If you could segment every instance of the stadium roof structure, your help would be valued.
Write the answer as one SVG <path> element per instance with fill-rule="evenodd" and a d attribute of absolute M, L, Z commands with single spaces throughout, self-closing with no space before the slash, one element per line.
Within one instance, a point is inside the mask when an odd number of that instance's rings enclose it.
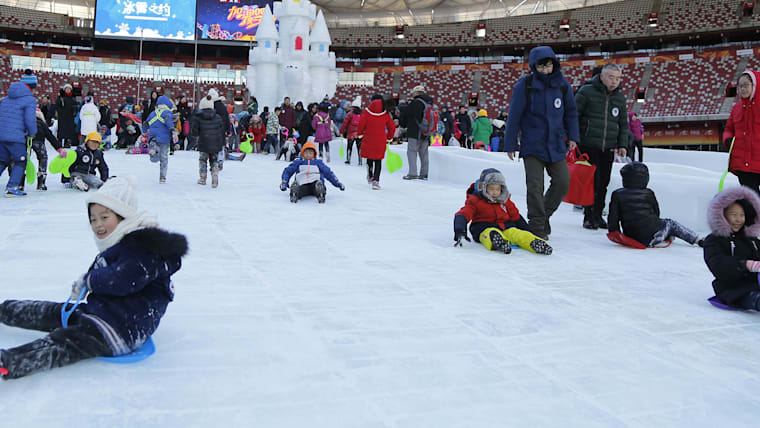
<path fill-rule="evenodd" d="M 329 26 L 377 26 L 414 25 L 471 21 L 500 18 L 510 16 L 555 12 L 565 10 L 616 2 L 622 0 L 310 0 L 324 10 Z"/>

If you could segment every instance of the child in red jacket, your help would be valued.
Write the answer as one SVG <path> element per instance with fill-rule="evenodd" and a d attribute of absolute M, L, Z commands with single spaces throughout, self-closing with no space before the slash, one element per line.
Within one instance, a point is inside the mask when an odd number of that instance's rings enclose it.
<path fill-rule="evenodd" d="M 517 208 L 511 201 L 504 177 L 497 169 L 489 168 L 482 171 L 479 179 L 469 187 L 465 204 L 456 214 L 454 220 L 455 246 L 460 246 L 463 238 L 469 241 L 466 228 L 470 221 L 470 232 L 475 240 L 483 244 L 487 250 L 494 250 L 503 251 L 506 255 L 511 252 L 510 241 L 516 244 L 521 248 L 535 253 L 547 255 L 552 254 L 552 249 L 547 242 L 528 231 L 529 227 Z"/>
<path fill-rule="evenodd" d="M 251 121 L 249 125 L 248 132 L 252 137 L 251 142 L 253 146 L 254 153 L 261 153 L 261 144 L 266 134 L 266 129 L 259 115 L 254 115 L 251 117 Z"/>

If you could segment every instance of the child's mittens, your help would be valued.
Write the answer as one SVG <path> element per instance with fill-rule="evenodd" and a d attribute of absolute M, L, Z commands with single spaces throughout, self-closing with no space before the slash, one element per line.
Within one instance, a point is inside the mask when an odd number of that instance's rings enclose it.
<path fill-rule="evenodd" d="M 288 187 L 288 183 L 286 181 L 282 181 L 280 185 L 280 190 L 282 191 L 286 191 Z"/>
<path fill-rule="evenodd" d="M 747 260 L 746 263 L 746 267 L 749 272 L 753 272 L 756 273 L 760 272 L 760 261 L 751 260 Z"/>
<path fill-rule="evenodd" d="M 72 300 L 76 300 L 80 299 L 80 295 L 82 295 L 82 291 L 87 289 L 87 284 L 85 278 L 86 274 L 82 274 L 77 280 L 73 282 L 72 286 L 71 297 Z"/>

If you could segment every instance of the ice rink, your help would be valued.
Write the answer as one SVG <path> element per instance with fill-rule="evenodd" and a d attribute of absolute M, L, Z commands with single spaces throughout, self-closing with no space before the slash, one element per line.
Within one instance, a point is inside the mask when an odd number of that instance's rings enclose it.
<path fill-rule="evenodd" d="M 679 241 L 666 249 L 631 250 L 609 242 L 604 232 L 581 229 L 582 215 L 564 203 L 552 219 L 554 255 L 546 257 L 516 249 L 509 255 L 490 253 L 474 242 L 453 248 L 453 214 L 463 205 L 466 187 L 488 166 L 504 171 L 515 204 L 526 216 L 523 165 L 504 156 L 455 148 L 431 148 L 430 181 L 402 181 L 406 169 L 381 175 L 382 191 L 370 190 L 361 167 L 344 165 L 334 142 L 331 167 L 347 188 L 344 193 L 328 184 L 327 204 L 319 205 L 313 197 L 292 205 L 278 186 L 285 163 L 264 155 L 251 155 L 243 162 L 226 161 L 218 189 L 198 186 L 197 152 L 181 152 L 171 157 L 167 184 L 158 184 L 158 167 L 145 156 L 112 151 L 105 153 L 113 176 L 137 176 L 140 207 L 157 214 L 162 227 L 188 235 L 190 253 L 174 280 L 177 295 L 153 338 L 158 350 L 150 359 L 133 365 L 117 365 L 95 360 L 0 383 L 0 427 L 292 427 L 297 428 L 584 427 L 757 427 L 760 404 L 760 314 L 719 311 L 705 302 L 713 293 L 701 249 Z M 66 300 L 72 282 L 86 270 L 96 253 L 84 203 L 87 194 L 65 189 L 51 175 L 47 194 L 31 190 L 26 198 L 0 200 L 1 299 Z M 663 214 L 706 234 L 705 207 L 715 192 L 727 155 L 646 149 L 645 156 Z M 0 326 L 0 348 L 12 347 L 40 337 L 41 333 Z M 619 166 L 614 167 L 610 192 L 620 186 Z M 406 160 L 404 147 L 394 148 Z"/>

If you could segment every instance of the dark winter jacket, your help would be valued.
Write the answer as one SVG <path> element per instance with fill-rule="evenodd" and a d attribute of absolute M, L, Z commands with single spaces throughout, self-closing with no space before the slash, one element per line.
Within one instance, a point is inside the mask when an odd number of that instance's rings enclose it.
<path fill-rule="evenodd" d="M 169 98 L 165 96 L 158 97 L 156 109 L 149 114 L 146 122 L 142 123 L 144 128 L 149 128 L 149 138 L 154 140 L 160 144 L 168 144 L 172 141 L 172 137 L 174 128 L 174 118 L 171 111 L 173 104 Z"/>
<path fill-rule="evenodd" d="M 99 112 L 101 117 L 98 125 L 104 126 L 110 129 L 113 125 L 110 108 L 106 105 L 99 105 Z"/>
<path fill-rule="evenodd" d="M 170 277 L 181 268 L 181 258 L 188 252 L 188 244 L 185 236 L 156 228 L 143 228 L 127 234 L 116 244 L 99 254 L 85 277 L 86 284 L 91 292 L 87 298 L 87 303 L 79 306 L 81 316 L 94 322 L 107 340 L 115 355 L 126 354 L 140 347 L 156 330 L 169 302 L 174 299 L 174 288 Z"/>
<path fill-rule="evenodd" d="M 230 128 L 230 124 L 229 113 L 223 102 L 220 100 L 216 100 L 214 103 L 214 109 L 217 115 L 221 118 L 224 129 L 224 133 L 226 134 Z"/>
<path fill-rule="evenodd" d="M 440 116 L 440 120 L 442 124 L 443 124 L 445 128 L 444 133 L 447 134 L 453 134 L 454 130 L 454 118 L 451 112 L 447 111 L 448 112 L 441 112 Z M 444 145 L 448 143 L 447 140 Z"/>
<path fill-rule="evenodd" d="M 296 123 L 296 113 L 293 105 L 284 106 L 284 103 L 281 107 L 281 111 L 278 119 L 279 119 L 280 126 L 285 127 L 290 131 L 295 127 Z"/>
<path fill-rule="evenodd" d="M 504 203 L 491 202 L 483 196 L 476 183 L 472 183 L 467 191 L 465 205 L 455 214 L 454 225 L 454 231 L 464 231 L 468 222 L 476 223 L 481 222 L 489 223 L 498 225 L 503 230 L 512 227 L 516 227 L 522 218 L 517 208 L 508 196 Z"/>
<path fill-rule="evenodd" d="M 563 75 L 560 69 L 560 64 L 551 48 L 544 45 L 530 50 L 529 63 L 532 74 L 521 78 L 514 87 L 508 112 L 504 146 L 507 152 L 517 151 L 518 132 L 520 143 L 520 157 L 534 156 L 546 162 L 553 163 L 565 158 L 567 151 L 566 139 L 579 142 L 578 112 L 570 84 Z M 554 65 L 552 73 L 548 75 L 539 73 L 536 69 L 536 63 L 550 57 Z"/>
<path fill-rule="evenodd" d="M 73 95 L 67 95 L 62 89 L 56 102 L 56 108 L 58 119 L 58 129 L 57 134 L 59 139 L 63 139 L 76 140 L 76 128 L 74 120 L 78 112 L 78 107 L 75 99 Z"/>
<path fill-rule="evenodd" d="M 216 112 L 212 108 L 207 108 L 193 115 L 191 122 L 191 135 L 198 137 L 198 151 L 205 153 L 215 154 L 222 150 L 224 146 L 224 132 L 222 120 Z"/>
<path fill-rule="evenodd" d="M 105 181 L 109 176 L 109 170 L 104 158 L 102 150 L 98 149 L 94 151 L 91 150 L 84 144 L 77 147 L 76 151 L 77 159 L 68 170 L 72 173 L 77 173 L 95 175 L 96 170 L 99 172 L 101 180 Z"/>
<path fill-rule="evenodd" d="M 360 155 L 365 158 L 370 159 L 383 159 L 385 155 L 387 141 L 391 140 L 395 132 L 395 125 L 390 115 L 384 109 L 382 100 L 375 100 L 361 113 L 357 132 L 362 138 L 362 144 L 360 150 Z M 355 114 L 350 112 L 344 121 L 344 126 Z"/>
<path fill-rule="evenodd" d="M 599 74 L 591 80 L 591 84 L 582 86 L 576 94 L 575 99 L 577 105 L 580 128 L 580 145 L 588 148 L 605 150 L 628 147 L 628 139 L 627 130 L 628 126 L 626 100 L 619 87 L 610 93 L 602 82 Z"/>
<path fill-rule="evenodd" d="M 423 118 L 425 106 L 420 100 L 421 99 L 430 105 L 433 105 L 433 98 L 426 94 L 422 94 L 414 97 L 406 106 L 400 116 L 399 123 L 402 128 L 406 128 L 406 134 L 408 138 L 419 139 L 420 135 L 419 125 Z"/>
<path fill-rule="evenodd" d="M 623 167 L 620 172 L 623 180 L 623 187 L 612 192 L 609 208 L 608 225 L 608 232 L 615 232 L 620 231 L 620 224 L 622 223 L 623 234 L 636 240 L 645 246 L 649 245 L 656 232 L 663 228 L 664 222 L 660 218 L 660 212 L 658 203 L 653 191 L 647 188 L 649 177 L 648 169 L 643 163 L 633 162 Z"/>
<path fill-rule="evenodd" d="M 34 137 L 34 142 L 40 144 L 44 144 L 47 139 L 56 150 L 63 148 L 58 140 L 52 133 L 45 122 L 45 121 L 38 117 L 36 118 L 37 128 L 37 132 Z"/>
<path fill-rule="evenodd" d="M 298 128 L 299 134 L 298 143 L 302 144 L 307 141 L 308 137 L 314 135 L 314 128 L 312 127 L 312 123 L 313 117 L 311 113 L 307 111 Z"/>
<path fill-rule="evenodd" d="M 456 122 L 458 122 L 458 127 L 462 134 L 468 136 L 472 135 L 472 122 L 469 115 L 466 111 L 465 113 L 457 113 L 455 117 Z"/>
<path fill-rule="evenodd" d="M 0 122 L 2 125 L 2 132 L 0 135 L 0 141 L 11 143 L 26 144 L 26 135 L 33 136 L 37 133 L 37 123 L 35 114 L 36 108 L 36 101 L 30 89 L 26 84 L 19 82 L 13 82 L 8 89 L 8 95 L 0 101 Z"/>
<path fill-rule="evenodd" d="M 760 84 L 760 72 L 752 71 L 747 71 L 753 79 L 754 85 L 754 91 L 749 98 L 745 99 L 737 96 L 738 100 L 732 109 L 723 134 L 723 140 L 727 142 L 726 148 L 730 147 L 731 139 L 735 137 L 734 143 L 730 155 L 729 168 L 731 172 L 741 171 L 755 173 L 760 173 Z"/>
<path fill-rule="evenodd" d="M 758 274 L 749 272 L 746 267 L 746 260 L 760 260 L 760 223 L 758 217 L 760 210 L 760 200 L 755 192 L 745 187 L 734 187 L 720 192 L 711 202 L 708 208 L 708 224 L 713 232 L 704 239 L 704 259 L 709 269 L 716 278 L 712 284 L 716 295 L 721 301 L 730 306 L 738 307 L 741 299 L 751 291 L 760 291 L 758 284 Z M 736 201 L 741 204 L 745 212 L 745 226 L 737 232 L 733 232 L 724 214 L 725 209 Z"/>

